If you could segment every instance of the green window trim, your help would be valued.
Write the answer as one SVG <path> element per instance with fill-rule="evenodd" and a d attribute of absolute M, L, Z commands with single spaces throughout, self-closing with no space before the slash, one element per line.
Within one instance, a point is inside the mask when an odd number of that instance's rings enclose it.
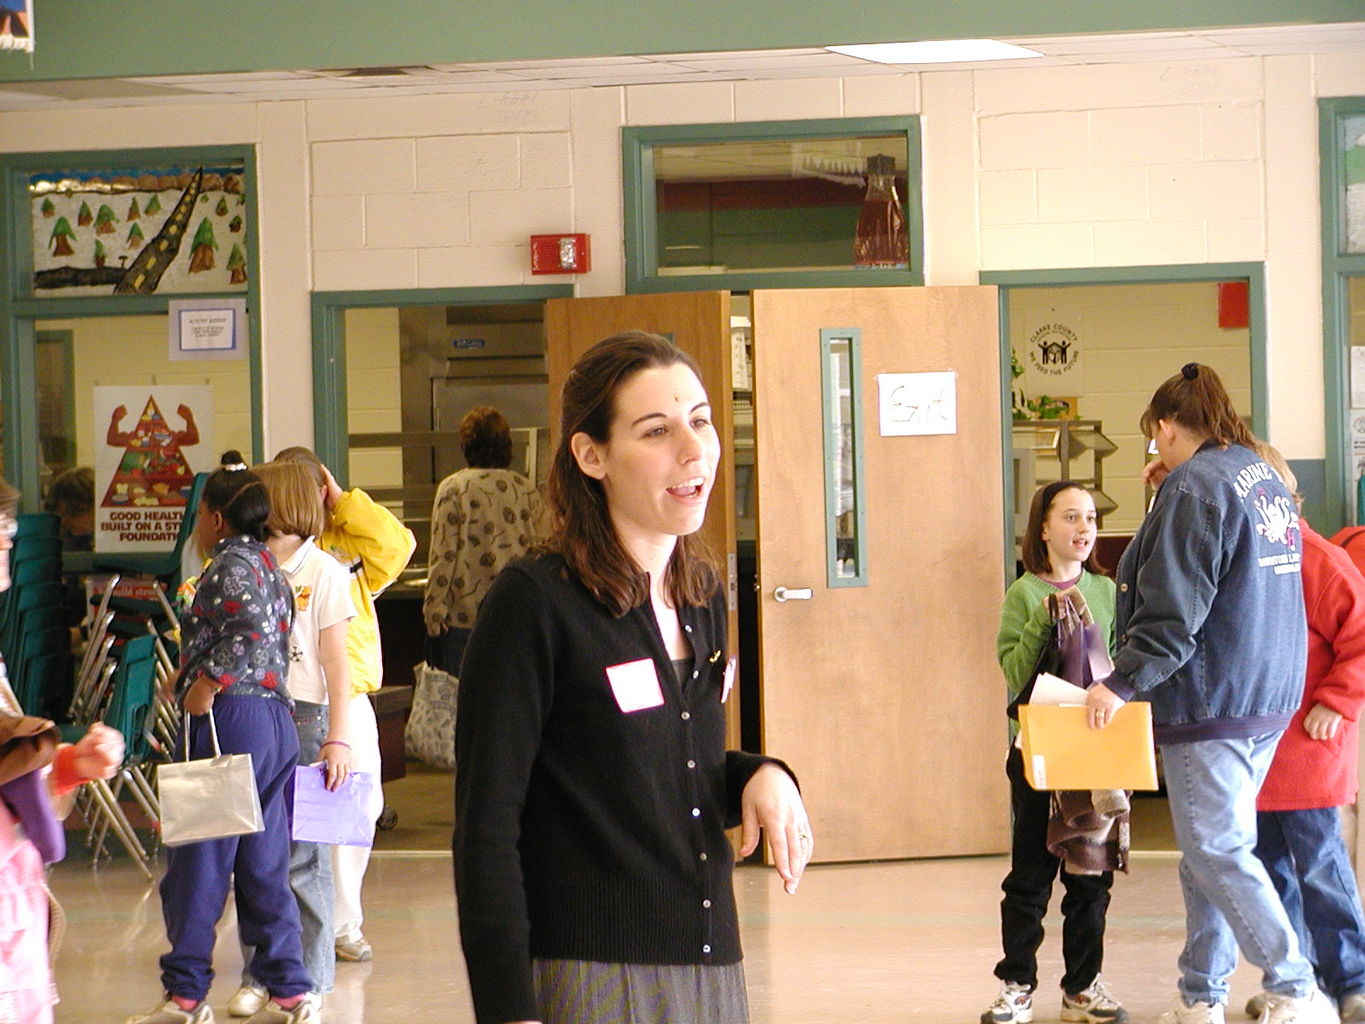
<path fill-rule="evenodd" d="M 1346 118 L 1365 116 L 1365 97 L 1319 99 L 1319 122 L 1323 323 L 1323 357 L 1326 455 L 1325 482 L 1327 519 L 1322 526 L 1328 529 L 1350 522 L 1360 522 L 1365 509 L 1355 507 L 1356 482 L 1348 439 L 1350 318 L 1348 286 L 1349 278 L 1365 276 L 1365 253 L 1347 254 L 1344 234 L 1346 177 L 1345 152 L 1340 144 L 1342 123 Z"/>
<path fill-rule="evenodd" d="M 864 442 L 861 361 L 861 330 L 857 328 L 825 328 L 820 331 L 823 458 L 824 465 L 827 587 L 864 587 L 868 585 Z M 846 486 L 838 469 L 845 461 L 840 452 L 848 453 L 849 489 L 852 502 L 851 519 L 840 528 L 841 490 Z M 838 347 L 846 346 L 844 354 L 846 394 L 835 370 Z M 849 436 L 844 444 L 839 427 L 847 428 Z M 852 562 L 852 571 L 841 569 L 841 562 Z M 848 404 L 845 411 L 840 401 L 845 398 Z M 846 534 L 849 527 L 853 529 L 851 538 Z"/>
<path fill-rule="evenodd" d="M 35 323 L 41 320 L 168 314 L 171 301 L 205 298 L 246 298 L 248 311 L 248 366 L 253 458 L 260 459 L 263 451 L 260 298 L 260 262 L 257 211 L 256 151 L 252 145 L 213 146 L 0 154 L 0 236 L 6 267 L 0 286 L 0 412 L 3 416 L 3 454 L 6 478 L 23 492 L 22 510 L 38 511 L 41 507 L 36 396 Z M 216 163 L 236 160 L 242 164 L 245 220 L 243 228 L 248 249 L 248 279 L 246 292 L 179 292 L 162 295 L 90 295 L 64 297 L 32 294 L 32 245 L 27 178 L 31 174 L 61 166 L 122 168 L 170 163 Z"/>
<path fill-rule="evenodd" d="M 918 116 L 886 117 L 628 127 L 622 129 L 623 165 L 623 209 L 625 232 L 625 289 L 628 294 L 725 290 L 743 292 L 764 288 L 923 285 L 923 204 L 921 136 Z M 748 141 L 799 140 L 870 135 L 904 135 L 907 155 L 907 191 L 905 209 L 909 247 L 909 269 L 785 270 L 745 270 L 712 274 L 658 275 L 657 199 L 652 149 L 665 145 L 694 145 Z"/>

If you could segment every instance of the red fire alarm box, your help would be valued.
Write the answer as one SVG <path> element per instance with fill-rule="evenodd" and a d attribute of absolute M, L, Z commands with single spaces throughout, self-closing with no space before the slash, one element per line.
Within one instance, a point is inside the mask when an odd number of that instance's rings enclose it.
<path fill-rule="evenodd" d="M 585 234 L 561 234 L 557 235 L 534 235 L 530 237 L 532 274 L 563 274 L 582 273 L 590 270 L 590 255 L 589 236 Z"/>

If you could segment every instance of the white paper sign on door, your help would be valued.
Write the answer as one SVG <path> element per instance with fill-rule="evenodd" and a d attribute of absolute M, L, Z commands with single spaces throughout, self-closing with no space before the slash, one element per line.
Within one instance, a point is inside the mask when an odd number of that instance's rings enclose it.
<path fill-rule="evenodd" d="M 878 383 L 880 434 L 886 436 L 956 434 L 956 371 L 878 374 Z"/>

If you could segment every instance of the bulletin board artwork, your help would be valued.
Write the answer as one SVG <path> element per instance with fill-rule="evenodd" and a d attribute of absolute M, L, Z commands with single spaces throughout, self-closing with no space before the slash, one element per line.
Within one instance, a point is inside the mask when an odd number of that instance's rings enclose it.
<path fill-rule="evenodd" d="M 174 294 L 246 291 L 248 280 L 247 212 L 242 163 L 215 166 L 80 170 L 65 168 L 28 176 L 34 293 L 47 295 Z"/>
<path fill-rule="evenodd" d="M 93 390 L 96 437 L 103 435 L 104 443 L 96 447 L 96 552 L 167 550 L 174 546 L 195 476 L 212 452 L 211 438 L 201 431 L 199 423 L 212 424 L 212 392 L 210 387 L 98 387 Z"/>

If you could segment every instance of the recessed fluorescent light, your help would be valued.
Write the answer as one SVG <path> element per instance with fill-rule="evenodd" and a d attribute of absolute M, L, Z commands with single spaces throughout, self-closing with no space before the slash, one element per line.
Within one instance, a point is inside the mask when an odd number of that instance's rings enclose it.
<path fill-rule="evenodd" d="M 889 64 L 929 64 L 1035 58 L 1043 56 L 1041 52 L 990 39 L 963 39 L 959 40 L 945 40 L 828 46 L 828 50 L 875 62 Z"/>

